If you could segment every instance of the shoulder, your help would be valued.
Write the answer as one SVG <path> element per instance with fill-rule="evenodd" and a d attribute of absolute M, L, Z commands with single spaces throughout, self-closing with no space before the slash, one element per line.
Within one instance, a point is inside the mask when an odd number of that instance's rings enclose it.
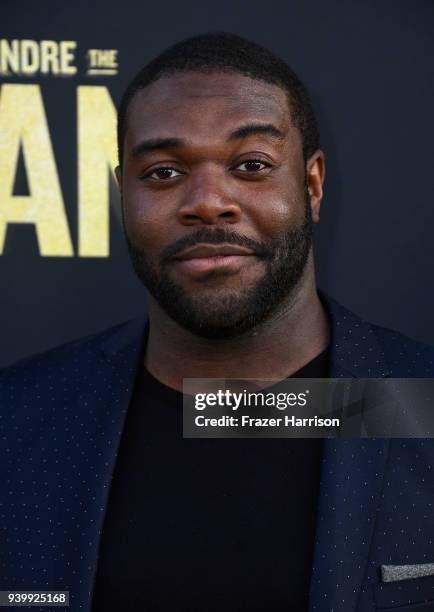
<path fill-rule="evenodd" d="M 395 330 L 370 323 L 327 295 L 321 292 L 320 297 L 329 315 L 331 323 L 332 339 L 338 362 L 342 364 L 356 376 L 373 377 L 386 375 L 398 378 L 434 377 L 434 347 L 414 340 Z"/>
<path fill-rule="evenodd" d="M 391 369 L 393 375 L 397 377 L 434 377 L 434 347 L 427 344 L 416 341 L 401 333 L 395 330 L 375 325 L 371 325 L 374 333 L 383 351 L 388 364 Z"/>
<path fill-rule="evenodd" d="M 143 341 L 144 320 L 139 319 L 126 322 L 104 331 L 61 346 L 18 362 L 3 370 L 0 375 L 0 438 L 9 439 L 9 449 L 15 444 L 31 444 L 36 434 L 39 441 L 45 439 L 55 431 L 59 423 L 63 423 L 66 432 L 77 426 L 82 427 L 87 422 L 92 428 L 97 420 L 97 415 L 119 414 L 122 398 L 127 395 L 134 381 L 135 372 Z"/>
<path fill-rule="evenodd" d="M 103 331 L 86 336 L 38 354 L 23 359 L 0 371 L 0 390 L 10 389 L 17 383 L 24 390 L 28 384 L 49 384 L 51 380 L 58 384 L 63 375 L 67 375 L 69 379 L 74 376 L 79 377 L 85 372 L 92 372 L 101 358 L 103 349 L 116 339 L 128 337 L 132 329 L 137 330 L 143 328 L 144 323 L 143 319 L 134 319 L 119 324 Z"/>

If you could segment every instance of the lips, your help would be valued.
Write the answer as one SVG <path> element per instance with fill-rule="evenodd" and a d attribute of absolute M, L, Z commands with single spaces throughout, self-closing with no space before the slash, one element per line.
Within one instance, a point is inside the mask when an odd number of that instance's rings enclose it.
<path fill-rule="evenodd" d="M 174 257 L 174 261 L 185 271 L 195 276 L 200 276 L 209 272 L 215 272 L 220 270 L 226 274 L 231 273 L 237 273 L 244 264 L 253 259 L 255 254 L 253 250 L 237 245 L 223 244 L 219 245 L 205 244 L 200 244 L 186 249 Z"/>
<path fill-rule="evenodd" d="M 243 256 L 254 255 L 254 251 L 237 245 L 225 245 L 227 244 L 219 245 L 203 244 L 188 248 L 175 256 L 174 259 L 180 261 L 193 259 L 232 256 Z"/>

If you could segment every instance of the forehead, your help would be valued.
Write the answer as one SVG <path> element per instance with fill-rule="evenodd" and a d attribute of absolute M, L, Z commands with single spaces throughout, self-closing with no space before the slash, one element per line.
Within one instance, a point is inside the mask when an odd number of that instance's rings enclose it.
<path fill-rule="evenodd" d="M 287 93 L 280 87 L 236 73 L 214 72 L 205 74 L 197 72 L 179 72 L 161 78 L 136 94 L 130 104 L 127 117 L 126 138 L 131 146 L 140 139 L 166 136 L 197 140 L 201 135 L 220 140 L 225 138 L 226 133 L 242 124 L 263 122 L 273 124 L 284 132 L 292 127 Z"/>

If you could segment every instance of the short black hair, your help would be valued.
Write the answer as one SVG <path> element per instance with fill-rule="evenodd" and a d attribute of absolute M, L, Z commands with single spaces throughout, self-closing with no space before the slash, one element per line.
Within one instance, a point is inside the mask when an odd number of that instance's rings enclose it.
<path fill-rule="evenodd" d="M 143 67 L 130 83 L 123 95 L 118 110 L 118 126 L 117 130 L 119 163 L 122 168 L 124 140 L 128 107 L 135 94 L 163 76 L 178 72 L 189 71 L 208 73 L 215 71 L 234 72 L 281 87 L 287 92 L 289 109 L 291 112 L 293 125 L 299 130 L 302 140 L 303 156 L 306 161 L 319 146 L 319 130 L 313 109 L 306 88 L 291 68 L 281 59 L 267 49 L 253 42 L 231 33 L 221 32 L 211 32 L 186 39 L 173 45 Z"/>

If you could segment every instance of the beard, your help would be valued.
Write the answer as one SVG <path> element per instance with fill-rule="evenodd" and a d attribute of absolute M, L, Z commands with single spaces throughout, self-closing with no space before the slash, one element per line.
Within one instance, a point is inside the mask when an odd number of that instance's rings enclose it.
<path fill-rule="evenodd" d="M 145 248 L 139 248 L 126 236 L 129 251 L 135 272 L 145 287 L 168 316 L 189 331 L 199 336 L 210 339 L 234 338 L 252 330 L 270 317 L 291 294 L 301 278 L 307 262 L 312 242 L 312 221 L 309 197 L 305 188 L 305 213 L 303 222 L 297 227 L 289 229 L 281 238 L 265 242 L 259 242 L 223 228 L 213 229 L 203 228 L 167 247 L 157 261 L 148 257 Z M 240 245 L 253 250 L 255 254 L 265 264 L 265 273 L 251 286 L 243 287 L 241 282 L 238 289 L 207 289 L 188 292 L 170 277 L 167 266 L 173 255 L 184 249 L 203 242 L 211 244 L 227 243 Z M 221 271 L 211 271 L 206 278 L 210 279 L 214 276 L 223 276 Z"/>

